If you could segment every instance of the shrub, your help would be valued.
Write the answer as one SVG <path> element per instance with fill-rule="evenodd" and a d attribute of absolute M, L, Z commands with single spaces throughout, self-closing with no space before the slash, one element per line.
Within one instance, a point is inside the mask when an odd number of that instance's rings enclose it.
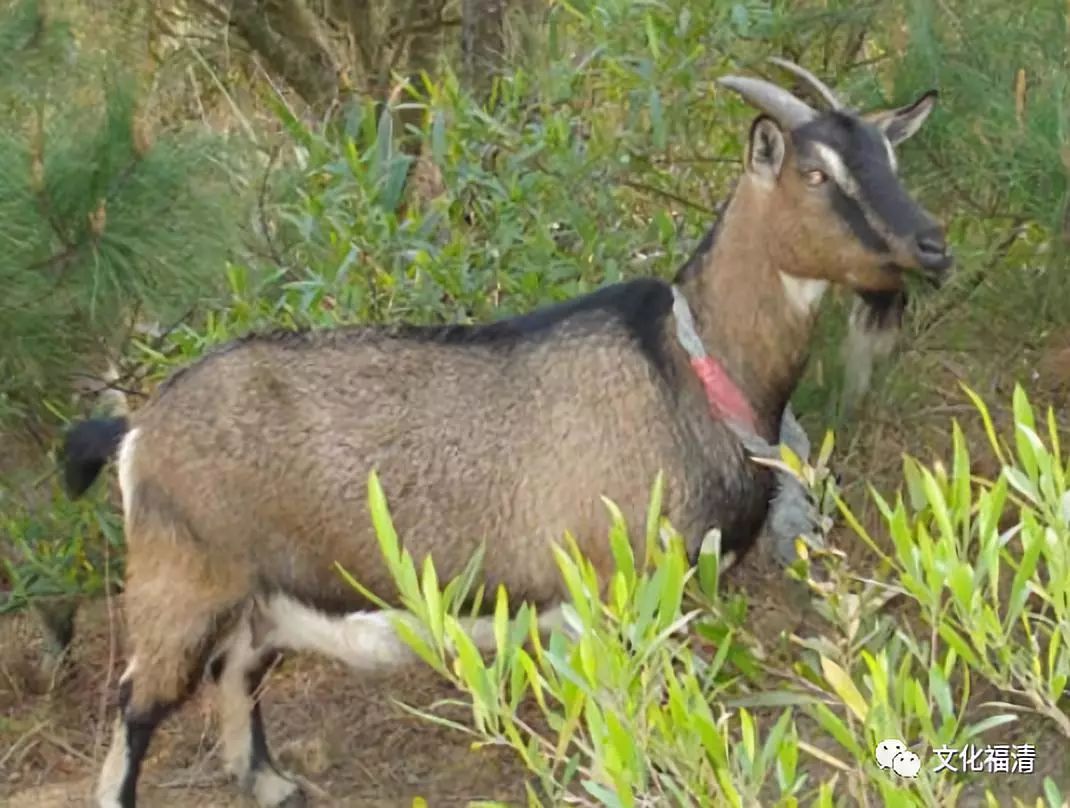
<path fill-rule="evenodd" d="M 793 658 L 781 661 L 745 629 L 745 601 L 721 593 L 716 547 L 706 547 L 695 569 L 689 569 L 680 539 L 660 517 L 660 483 L 654 487 L 646 529 L 646 558 L 634 559 L 626 528 L 613 504 L 614 525 L 609 537 L 617 570 L 603 582 L 567 538 L 553 553 L 570 595 L 563 609 L 567 630 L 553 630 L 545 644 L 534 629 L 534 611 L 524 604 L 511 619 L 505 590 L 494 593 L 495 653 L 485 662 L 459 619 L 474 577 L 440 586 L 428 558 L 419 567 L 397 541 L 377 476 L 369 480 L 370 503 L 379 539 L 405 607 L 397 622 L 412 649 L 463 692 L 471 711 L 471 726 L 455 725 L 481 743 L 514 749 L 532 775 L 531 803 L 619 806 L 658 805 L 832 805 L 841 779 L 855 796 L 891 806 L 951 805 L 967 782 L 930 764 L 932 751 L 979 743 L 986 731 L 1017 721 L 1022 712 L 1039 713 L 1066 739 L 1070 732 L 1064 701 L 1070 670 L 1070 499 L 1052 411 L 1041 429 L 1023 392 L 1015 396 L 1013 451 L 998 438 L 983 402 L 974 398 L 1002 468 L 995 481 L 974 478 L 961 430 L 953 426 L 951 469 L 904 458 L 905 488 L 891 503 L 873 491 L 893 547 L 886 553 L 838 498 L 823 463 L 803 467 L 787 451 L 784 459 L 837 504 L 854 529 L 882 558 L 889 574 L 882 581 L 854 575 L 836 552 L 801 559 L 792 572 L 808 584 L 830 632 L 800 640 Z M 878 767 L 872 750 L 885 738 L 919 739 L 914 748 L 926 762 L 909 788 Z M 978 679 L 997 687 L 1005 701 L 979 705 L 970 701 Z M 1048 776 L 1042 786 L 1047 806 L 1065 805 L 1057 782 Z M 893 598 L 910 605 L 899 622 L 884 609 Z M 533 701 L 535 718 L 520 705 Z M 990 790 L 985 803 L 1001 804 Z"/>

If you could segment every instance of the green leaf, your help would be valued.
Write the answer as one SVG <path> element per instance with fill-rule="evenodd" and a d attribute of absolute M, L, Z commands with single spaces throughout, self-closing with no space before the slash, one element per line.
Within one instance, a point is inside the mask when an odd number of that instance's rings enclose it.
<path fill-rule="evenodd" d="M 956 420 L 952 426 L 953 465 L 952 470 L 953 491 L 952 506 L 960 535 L 969 535 L 970 511 L 972 505 L 970 463 L 969 454 L 963 434 Z"/>
<path fill-rule="evenodd" d="M 664 487 L 664 480 L 663 473 L 659 470 L 655 478 L 649 502 L 646 518 L 646 549 L 644 555 L 644 566 L 649 566 L 651 553 L 657 545 Z"/>
<path fill-rule="evenodd" d="M 825 434 L 816 460 L 814 466 L 817 469 L 825 469 L 828 465 L 835 447 L 835 438 L 832 430 L 827 430 Z"/>
<path fill-rule="evenodd" d="M 954 542 L 956 534 L 951 522 L 947 502 L 936 479 L 928 469 L 922 469 L 922 483 L 929 506 L 940 530 L 941 538 L 949 542 Z"/>
<path fill-rule="evenodd" d="M 612 524 L 609 536 L 611 551 L 613 555 L 616 571 L 625 586 L 625 591 L 629 593 L 635 585 L 636 573 L 634 555 L 623 516 L 615 504 L 608 499 L 602 498 L 612 516 Z"/>
<path fill-rule="evenodd" d="M 857 758 L 861 759 L 864 753 L 857 740 L 844 722 L 839 718 L 823 703 L 817 703 L 808 711 L 826 732 L 830 735 L 845 749 Z"/>
<path fill-rule="evenodd" d="M 624 804 L 618 795 L 607 787 L 592 780 L 586 779 L 582 781 L 583 788 L 590 794 L 598 800 L 599 804 L 612 808 L 624 808 Z"/>
<path fill-rule="evenodd" d="M 1065 808 L 1067 803 L 1062 794 L 1059 788 L 1050 776 L 1045 776 L 1043 783 L 1043 789 L 1049 808 Z"/>
<path fill-rule="evenodd" d="M 967 563 L 963 561 L 953 562 L 951 573 L 947 580 L 947 584 L 963 613 L 969 615 L 972 610 L 972 603 L 976 593 L 973 568 Z"/>
<path fill-rule="evenodd" d="M 980 661 L 973 650 L 951 625 L 945 622 L 941 622 L 937 627 L 937 631 L 941 638 L 966 662 L 968 666 L 975 669 L 980 667 Z"/>
<path fill-rule="evenodd" d="M 658 37 L 655 26 L 653 15 L 647 14 L 645 17 L 645 24 L 647 43 L 650 50 L 655 60 L 660 59 L 660 51 Z"/>
<path fill-rule="evenodd" d="M 766 691 L 735 697 L 729 697 L 720 699 L 724 706 L 730 708 L 748 707 L 755 708 L 797 706 L 814 704 L 817 699 L 814 695 L 787 691 Z M 725 643 L 720 647 L 727 650 L 729 644 Z"/>
<path fill-rule="evenodd" d="M 922 469 L 916 460 L 909 456 L 903 455 L 903 476 L 907 491 L 908 500 L 912 509 L 916 511 L 922 510 L 928 503 L 922 473 Z"/>
<path fill-rule="evenodd" d="M 431 137 L 431 150 L 432 158 L 436 166 L 442 167 L 446 165 L 446 131 L 445 112 L 441 109 L 436 109 L 433 114 L 432 118 Z"/>
<path fill-rule="evenodd" d="M 423 598 L 426 605 L 425 612 L 427 620 L 427 624 L 436 647 L 441 647 L 443 639 L 443 621 L 444 611 L 436 573 L 433 564 L 432 559 L 429 554 L 424 560 L 422 587 Z"/>
<path fill-rule="evenodd" d="M 424 637 L 406 620 L 400 617 L 393 621 L 395 630 L 401 640 L 407 645 L 427 664 L 433 669 L 441 672 L 445 670 L 440 658 L 426 641 Z"/>
<path fill-rule="evenodd" d="M 1008 466 L 1003 468 L 1003 473 L 1012 487 L 1022 494 L 1034 505 L 1038 503 L 1040 499 L 1039 493 L 1035 484 L 1019 468 Z"/>
<path fill-rule="evenodd" d="M 741 739 L 743 752 L 747 761 L 752 763 L 756 761 L 756 749 L 755 726 L 752 718 L 746 709 L 740 709 L 739 714 Z"/>
<path fill-rule="evenodd" d="M 987 408 L 979 396 L 975 393 L 967 386 L 963 383 L 962 388 L 982 417 L 985 433 L 1001 465 L 1006 466 L 1008 465 L 1000 442 L 997 437 L 989 412 Z"/>
<path fill-rule="evenodd" d="M 1025 437 L 1019 427 L 1025 427 L 1031 432 L 1036 433 L 1037 425 L 1033 415 L 1033 408 L 1029 407 L 1029 403 L 1021 384 L 1014 384 L 1014 392 L 1011 398 L 1014 415 L 1014 440 L 1018 450 L 1018 455 L 1029 477 L 1036 479 L 1037 475 L 1037 461 L 1033 445 Z"/>
<path fill-rule="evenodd" d="M 1027 515 L 1024 520 L 1021 535 L 1024 551 L 1018 569 L 1015 574 L 1011 586 L 1004 625 L 1006 630 L 1009 631 L 1023 610 L 1030 591 L 1029 586 L 1035 572 L 1045 540 L 1042 529 Z"/>
<path fill-rule="evenodd" d="M 504 585 L 498 584 L 494 618 L 494 632 L 497 651 L 499 655 L 504 655 L 508 648 L 509 609 L 507 593 Z"/>
<path fill-rule="evenodd" d="M 662 108 L 661 97 L 656 88 L 652 87 L 649 94 L 649 106 L 654 146 L 659 149 L 665 149 L 667 140 L 666 124 Z"/>
<path fill-rule="evenodd" d="M 1005 713 L 988 717 L 978 722 L 966 726 L 961 736 L 961 741 L 964 742 L 976 737 L 987 730 L 1019 720 L 1015 714 Z"/>
<path fill-rule="evenodd" d="M 836 663 L 822 654 L 820 659 L 823 675 L 841 700 L 861 722 L 865 722 L 868 711 L 868 706 L 847 672 Z"/>
<path fill-rule="evenodd" d="M 753 774 L 755 781 L 762 782 L 766 779 L 767 773 L 773 761 L 777 757 L 785 743 L 785 738 L 791 725 L 792 711 L 788 709 L 783 711 L 771 730 L 770 730 L 760 756 L 756 763 Z"/>
<path fill-rule="evenodd" d="M 934 663 L 929 666 L 929 693 L 935 700 L 941 712 L 943 719 L 953 718 L 956 712 L 949 683 L 939 665 Z"/>

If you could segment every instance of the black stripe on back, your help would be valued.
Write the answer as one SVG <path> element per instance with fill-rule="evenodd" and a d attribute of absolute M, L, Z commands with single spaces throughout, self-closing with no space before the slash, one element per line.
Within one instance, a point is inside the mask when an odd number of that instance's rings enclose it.
<path fill-rule="evenodd" d="M 614 321 L 623 326 L 661 376 L 672 383 L 671 365 L 662 336 L 666 318 L 671 312 L 673 301 L 670 285 L 656 278 L 641 278 L 603 287 L 580 297 L 487 324 L 359 326 L 322 329 L 279 330 L 251 334 L 220 346 L 193 364 L 179 370 L 160 385 L 157 392 L 162 392 L 173 385 L 189 371 L 210 361 L 212 357 L 222 355 L 252 344 L 271 344 L 294 350 L 306 350 L 327 346 L 342 348 L 347 344 L 382 338 L 392 338 L 459 346 L 483 346 L 508 352 L 528 343 L 552 339 L 556 328 L 568 322 L 582 318 L 596 329 L 598 322 Z M 562 343 L 562 351 L 571 350 L 567 343 Z"/>

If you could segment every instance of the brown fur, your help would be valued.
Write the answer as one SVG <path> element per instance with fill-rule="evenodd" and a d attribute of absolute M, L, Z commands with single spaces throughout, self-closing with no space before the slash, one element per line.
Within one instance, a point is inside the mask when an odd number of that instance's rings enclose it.
<path fill-rule="evenodd" d="M 483 345 L 440 345 L 364 331 L 297 337 L 290 343 L 253 341 L 207 361 L 136 415 L 131 428 L 139 430 L 131 474 L 140 482 L 131 495 L 135 511 L 150 506 L 181 514 L 190 528 L 189 550 L 245 566 L 243 579 L 335 609 L 353 609 L 365 605 L 332 567 L 337 560 L 380 596 L 390 598 L 396 589 L 382 564 L 366 507 L 368 473 L 377 469 L 399 534 L 418 562 L 430 553 L 443 580 L 459 573 L 481 541 L 488 543 L 485 567 L 489 586 L 507 582 L 512 597 L 549 604 L 563 593 L 547 548 L 569 530 L 600 569 L 608 572 L 607 517 L 602 494 L 621 504 L 632 525 L 639 525 L 655 474 L 663 468 L 669 480 L 667 506 L 678 527 L 691 535 L 703 529 L 702 475 L 687 475 L 687 467 L 713 465 L 736 470 L 743 456 L 722 426 L 708 419 L 699 389 L 675 402 L 619 326 L 612 323 L 565 323 L 550 341 L 522 344 L 509 353 Z M 142 553 L 142 533 L 134 521 L 127 545 L 134 560 Z M 154 558 L 156 540 L 148 533 L 144 554 Z M 143 506 L 144 492 L 151 492 L 156 505 Z M 699 447 L 724 447 L 712 457 Z M 570 357 L 561 357 L 561 345 L 570 344 Z"/>
<path fill-rule="evenodd" d="M 710 416 L 705 394 L 676 338 L 669 287 L 649 280 L 622 293 L 642 297 L 643 322 L 633 322 L 604 306 L 583 304 L 537 328 L 507 324 L 497 338 L 454 338 L 363 328 L 252 338 L 227 346 L 172 378 L 131 420 L 119 463 L 126 512 L 128 644 L 134 664 L 128 676 L 129 698 L 117 738 L 147 738 L 161 705 L 175 705 L 192 687 L 202 664 L 274 592 L 336 614 L 370 606 L 336 574 L 337 562 L 380 596 L 394 602 L 396 589 L 381 559 L 366 504 L 368 473 L 378 471 L 400 537 L 419 565 L 430 555 L 442 581 L 458 575 L 481 543 L 486 543 L 484 571 L 488 592 L 504 583 L 514 604 L 553 605 L 565 596 L 549 547 L 570 531 L 604 580 L 612 570 L 604 495 L 621 506 L 638 544 L 651 486 L 659 470 L 665 474 L 664 511 L 695 553 L 709 528 L 721 528 L 726 548 L 743 554 L 762 525 L 774 487 L 771 473 L 749 460 L 735 434 Z M 829 280 L 861 289 L 893 289 L 900 276 L 852 236 L 824 196 L 805 186 L 789 138 L 783 139 L 783 163 L 775 182 L 749 164 L 708 246 L 681 272 L 679 283 L 705 343 L 744 391 L 757 413 L 762 437 L 775 444 L 785 405 L 803 370 L 816 311 L 788 298 L 784 278 Z M 102 780 L 133 782 L 114 752 Z M 264 651 L 254 638 L 241 664 L 254 666 Z M 264 793 L 280 791 L 278 777 L 260 782 Z"/>

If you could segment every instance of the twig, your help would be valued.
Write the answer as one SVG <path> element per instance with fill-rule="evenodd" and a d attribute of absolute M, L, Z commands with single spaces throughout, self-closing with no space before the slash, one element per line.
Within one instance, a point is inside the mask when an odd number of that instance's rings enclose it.
<path fill-rule="evenodd" d="M 110 723 L 106 720 L 108 695 L 111 685 L 116 655 L 116 630 L 111 580 L 110 557 L 110 542 L 105 534 L 104 539 L 104 584 L 105 598 L 108 622 L 108 655 L 105 680 L 100 692 L 100 702 L 99 715 L 101 720 L 96 723 L 94 734 L 94 759 L 97 759 L 101 741 L 100 735 L 101 727 L 108 728 Z"/>
<path fill-rule="evenodd" d="M 157 783 L 156 787 L 162 789 L 198 789 L 217 788 L 226 784 L 229 778 L 222 774 L 200 774 L 201 765 L 193 767 L 193 772 L 187 771 L 177 773 L 175 777 Z"/>
<path fill-rule="evenodd" d="M 143 398 L 148 398 L 148 395 L 142 391 L 121 386 L 114 382 L 109 382 L 101 377 L 86 373 L 75 373 L 74 377 L 89 380 L 95 382 L 99 382 L 102 390 L 113 390 L 127 395 L 131 395 Z"/>
<path fill-rule="evenodd" d="M 268 191 L 268 182 L 279 153 L 279 147 L 276 146 L 270 150 L 268 162 L 263 175 L 257 202 L 259 223 L 261 231 L 273 260 L 280 269 L 283 265 L 283 258 L 277 247 L 268 225 L 265 202 Z"/>
<path fill-rule="evenodd" d="M 48 720 L 42 720 L 36 724 L 29 730 L 22 734 L 11 746 L 0 760 L 0 770 L 5 764 L 24 743 L 32 738 L 36 735 L 48 724 Z"/>
<path fill-rule="evenodd" d="M 651 164 L 674 165 L 717 163 L 733 164 L 738 165 L 742 163 L 741 158 L 729 157 L 703 156 L 702 155 L 687 157 L 667 157 L 659 155 L 649 155 L 634 153 L 630 156 L 634 160 L 645 161 Z"/>
<path fill-rule="evenodd" d="M 211 16 L 218 22 L 228 25 L 232 24 L 230 14 L 226 10 L 221 8 L 209 0 L 187 0 L 194 6 L 201 9 Z"/>
<path fill-rule="evenodd" d="M 66 741 L 59 737 L 48 732 L 42 732 L 41 737 L 45 740 L 71 755 L 91 765 L 95 765 L 96 761 L 90 756 L 85 753 L 78 750 Z"/>
<path fill-rule="evenodd" d="M 75 257 L 80 250 L 82 245 L 75 243 L 67 243 L 64 249 L 56 254 L 28 265 L 25 271 L 33 271 L 41 269 L 48 269 L 59 265 L 62 270 Z"/>
<path fill-rule="evenodd" d="M 424 33 L 433 33 L 445 28 L 459 26 L 463 21 L 459 18 L 452 18 L 448 19 L 440 19 L 428 22 L 401 28 L 396 28 L 388 32 L 386 39 L 391 40 L 402 37 L 416 35 Z"/>
<path fill-rule="evenodd" d="M 626 179 L 622 179 L 617 182 L 622 185 L 638 191 L 649 193 L 664 197 L 688 208 L 702 212 L 710 216 L 717 216 L 717 210 L 681 196 L 673 192 L 653 186 L 647 184 L 639 181 Z"/>
<path fill-rule="evenodd" d="M 879 55 L 851 63 L 844 68 L 845 73 L 857 69 L 874 65 L 889 59 L 891 55 L 887 53 L 884 53 Z"/>
<path fill-rule="evenodd" d="M 848 44 L 844 54 L 843 63 L 855 68 L 855 60 L 863 48 L 868 31 L 865 25 L 860 25 L 856 36 Z"/>

